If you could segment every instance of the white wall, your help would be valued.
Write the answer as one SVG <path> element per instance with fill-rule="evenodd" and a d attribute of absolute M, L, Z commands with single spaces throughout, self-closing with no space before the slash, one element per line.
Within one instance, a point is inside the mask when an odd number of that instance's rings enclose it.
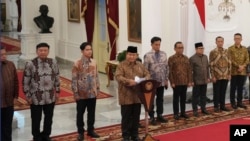
<path fill-rule="evenodd" d="M 59 32 L 58 47 L 58 51 L 56 55 L 61 58 L 71 61 L 75 61 L 75 60 L 80 58 L 81 55 L 79 47 L 81 43 L 87 41 L 86 32 L 85 27 L 84 20 L 81 16 L 80 19 L 80 23 L 73 22 L 69 22 L 68 20 L 67 9 L 67 0 L 60 0 L 60 14 L 61 12 L 60 19 L 60 23 L 58 26 L 60 30 Z"/>
<path fill-rule="evenodd" d="M 172 1 L 174 2 L 163 0 L 143 0 L 141 1 L 142 7 L 141 6 L 142 12 L 142 42 L 140 43 L 132 42 L 128 41 L 127 24 L 127 5 L 127 0 L 119 0 L 119 30 L 118 47 L 118 51 L 126 50 L 127 46 L 129 45 L 133 45 L 138 47 L 138 52 L 141 58 L 142 58 L 145 53 L 151 50 L 151 45 L 150 41 L 153 36 L 158 36 L 162 38 L 161 49 L 167 52 L 168 56 L 169 56 L 174 53 L 173 46 L 176 41 L 176 40 L 180 40 L 179 23 L 178 25 L 179 18 L 177 15 L 179 14 L 178 9 L 180 8 L 177 8 L 179 3 L 178 1 Z"/>
<path fill-rule="evenodd" d="M 206 5 L 206 11 L 207 17 L 206 21 L 207 27 L 206 31 L 204 44 L 205 48 L 205 53 L 208 54 L 214 47 L 215 49 L 215 38 L 218 36 L 223 36 L 224 38 L 224 47 L 227 48 L 233 44 L 234 44 L 233 35 L 238 32 L 242 34 L 243 39 L 242 41 L 242 45 L 249 46 L 250 44 L 250 20 L 247 15 L 250 13 L 250 2 L 246 0 L 242 1 L 233 1 L 236 7 L 236 9 L 235 13 L 230 14 L 230 21 L 227 21 L 223 20 L 224 13 L 218 11 L 218 6 L 221 1 L 214 1 L 213 5 L 212 6 Z"/>
<path fill-rule="evenodd" d="M 49 7 L 49 11 L 48 15 L 54 18 L 54 23 L 52 28 L 51 29 L 52 33 L 55 35 L 56 39 L 56 56 L 68 60 L 73 61 L 81 56 L 79 52 L 79 45 L 84 41 L 86 41 L 86 36 L 85 25 L 82 17 L 80 23 L 68 22 L 67 9 L 67 0 L 24 0 L 26 1 L 22 1 L 22 29 L 21 34 L 39 34 L 40 29 L 37 27 L 33 20 L 33 18 L 40 15 L 39 9 L 40 5 L 45 4 Z"/>
<path fill-rule="evenodd" d="M 151 49 L 150 40 L 153 36 L 160 36 L 162 39 L 161 49 L 167 52 L 168 56 L 173 55 L 174 51 L 173 46 L 176 41 L 182 40 L 182 34 L 180 22 L 183 15 L 180 14 L 181 6 L 178 1 L 158 0 L 142 0 L 142 42 L 140 43 L 132 42 L 128 41 L 127 24 L 127 0 L 119 0 L 119 34 L 117 42 L 117 51 L 126 50 L 127 46 L 132 45 L 137 46 L 141 58 L 144 54 Z M 56 37 L 56 56 L 72 61 L 80 57 L 79 49 L 79 45 L 86 40 L 86 34 L 84 21 L 82 17 L 80 23 L 68 22 L 67 13 L 67 0 L 26 0 L 22 2 L 22 18 L 23 28 L 22 33 L 38 33 L 39 29 L 33 21 L 33 18 L 39 15 L 39 6 L 42 4 L 47 4 L 49 8 L 49 14 L 47 15 L 54 17 L 55 21 L 51 30 Z M 238 22 L 236 27 L 232 30 L 206 30 L 204 45 L 206 54 L 208 54 L 211 49 L 215 47 L 214 38 L 219 35 L 225 37 L 225 48 L 233 43 L 233 34 L 237 32 L 242 33 L 243 37 L 242 44 L 248 46 L 250 43 L 250 20 L 248 17 L 248 13 L 250 13 L 250 3 L 247 1 L 233 1 L 236 5 L 236 12 L 232 16 L 233 20 Z M 213 7 L 206 7 L 206 9 L 211 11 L 205 11 L 210 15 L 222 15 L 217 12 L 218 1 L 214 1 Z M 193 46 L 187 48 L 187 50 L 194 49 Z M 222 22 L 221 26 L 228 24 Z"/>
<path fill-rule="evenodd" d="M 117 42 L 117 52 L 119 52 L 125 50 L 126 50 L 129 45 L 136 46 L 138 47 L 138 51 L 140 55 L 141 46 L 141 43 L 132 42 L 128 41 L 128 34 L 127 17 L 127 0 L 119 0 L 119 36 Z"/>
<path fill-rule="evenodd" d="M 168 57 L 174 54 L 174 45 L 176 41 L 180 41 L 181 40 L 180 23 L 180 8 L 179 1 L 177 1 L 161 0 L 163 1 L 161 7 L 162 5 L 162 12 L 161 10 L 162 16 L 162 29 L 161 29 L 163 32 L 162 37 L 161 50 L 165 51 L 166 52 Z"/>

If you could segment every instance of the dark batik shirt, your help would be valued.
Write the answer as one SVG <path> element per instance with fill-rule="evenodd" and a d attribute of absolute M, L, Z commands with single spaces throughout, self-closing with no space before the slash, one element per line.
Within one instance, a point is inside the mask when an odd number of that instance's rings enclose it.
<path fill-rule="evenodd" d="M 56 60 L 49 58 L 42 60 L 40 58 L 36 58 L 32 60 L 27 62 L 25 66 L 23 80 L 23 91 L 25 94 L 27 98 L 32 98 L 32 103 L 35 105 L 44 105 L 52 103 L 56 101 L 55 93 L 59 93 L 60 91 L 60 82 L 58 64 L 57 66 Z"/>
<path fill-rule="evenodd" d="M 175 55 L 170 56 L 168 60 L 169 70 L 169 79 L 171 83 L 171 84 L 180 85 L 187 85 L 192 82 L 192 75 L 190 63 L 188 57 L 184 55 L 179 55 L 175 54 Z"/>
<path fill-rule="evenodd" d="M 19 91 L 18 78 L 16 70 L 16 68 L 13 62 L 9 61 L 3 61 L 5 62 L 0 62 L 1 63 L 1 76 L 0 81 L 1 95 L 1 108 L 12 106 L 13 106 L 13 102 L 14 98 L 18 98 Z"/>

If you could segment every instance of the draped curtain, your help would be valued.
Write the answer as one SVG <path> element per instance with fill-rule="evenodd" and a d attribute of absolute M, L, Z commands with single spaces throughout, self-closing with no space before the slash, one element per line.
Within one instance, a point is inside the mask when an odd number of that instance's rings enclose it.
<path fill-rule="evenodd" d="M 107 17 L 107 22 L 109 38 L 111 47 L 110 60 L 115 60 L 116 58 L 116 43 L 119 31 L 119 13 L 118 4 L 118 0 L 106 0 L 106 7 L 107 13 L 106 11 Z M 109 74 L 110 80 L 113 80 L 113 75 L 112 71 L 108 71 L 110 72 Z M 113 68 L 108 68 L 111 69 Z"/>
<path fill-rule="evenodd" d="M 22 28 L 21 17 L 21 0 L 16 0 L 16 2 L 18 10 L 18 20 L 17 31 L 20 32 Z"/>
<path fill-rule="evenodd" d="M 90 43 L 94 42 L 93 41 L 94 26 L 95 10 L 95 0 L 82 0 L 81 5 L 81 15 L 84 19 L 85 21 L 85 25 L 87 37 L 87 41 Z"/>
<path fill-rule="evenodd" d="M 110 41 L 111 49 L 110 60 L 112 60 L 116 59 L 116 41 L 118 36 L 119 28 L 119 13 L 118 2 L 120 1 L 116 0 L 106 0 L 107 17 L 108 32 Z"/>

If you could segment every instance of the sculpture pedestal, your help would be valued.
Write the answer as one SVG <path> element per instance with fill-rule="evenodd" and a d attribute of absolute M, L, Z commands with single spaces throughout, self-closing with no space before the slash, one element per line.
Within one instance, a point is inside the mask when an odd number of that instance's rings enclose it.
<path fill-rule="evenodd" d="M 36 51 L 36 45 L 42 42 L 44 42 L 48 43 L 50 47 L 49 52 L 48 58 L 55 58 L 55 36 L 53 34 L 49 33 L 50 34 L 19 34 L 21 41 L 21 50 L 22 56 L 21 54 L 20 59 L 25 60 L 30 60 L 36 57 L 37 56 Z"/>
<path fill-rule="evenodd" d="M 9 54 L 11 55 L 7 55 L 7 59 L 11 61 L 15 64 L 15 67 L 18 68 L 18 62 L 20 54 Z"/>

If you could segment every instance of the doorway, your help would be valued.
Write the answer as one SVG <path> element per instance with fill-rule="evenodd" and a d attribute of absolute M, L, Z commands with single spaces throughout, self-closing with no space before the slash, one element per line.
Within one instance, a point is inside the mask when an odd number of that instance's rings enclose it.
<path fill-rule="evenodd" d="M 106 5 L 106 0 L 96 0 L 96 4 L 95 25 L 94 37 L 93 41 L 94 46 L 94 50 L 93 54 L 95 59 L 97 60 L 98 70 L 100 72 L 101 72 L 105 73 L 105 69 L 106 63 L 109 59 L 110 53 L 111 52 L 110 47 L 108 32 L 107 28 L 107 24 Z"/>

